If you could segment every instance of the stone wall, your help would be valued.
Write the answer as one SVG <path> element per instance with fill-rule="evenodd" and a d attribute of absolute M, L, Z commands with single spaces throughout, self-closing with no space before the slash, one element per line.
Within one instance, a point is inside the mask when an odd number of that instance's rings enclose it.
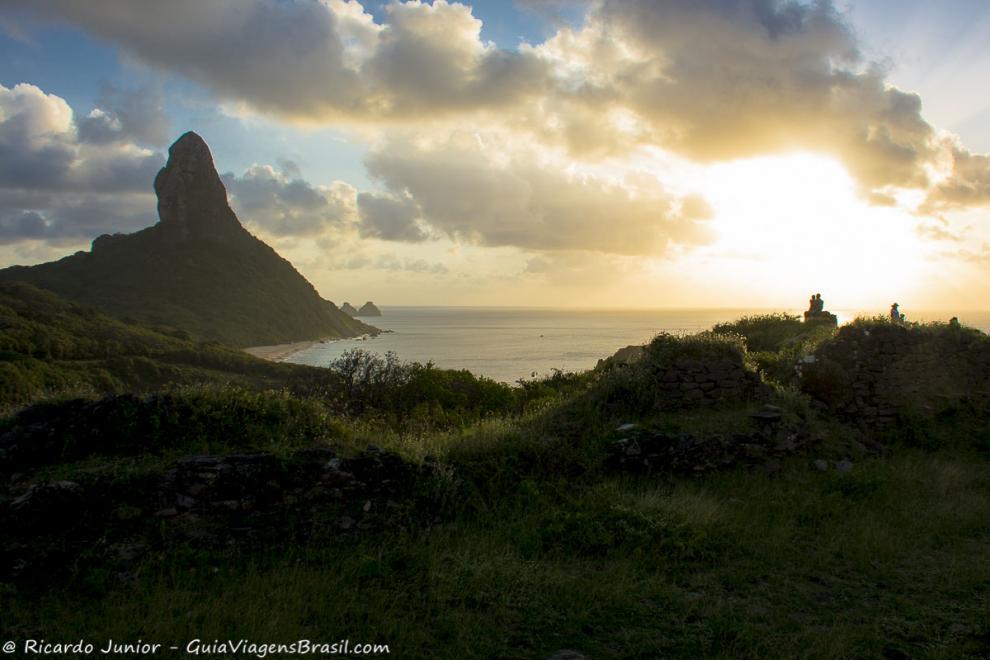
<path fill-rule="evenodd" d="M 878 322 L 841 328 L 834 339 L 823 344 L 808 363 L 801 365 L 801 387 L 841 417 L 860 421 L 869 426 L 884 426 L 906 417 L 932 418 L 961 411 L 982 412 L 990 401 L 990 338 L 977 331 L 965 328 L 944 326 L 917 326 Z"/>
<path fill-rule="evenodd" d="M 198 547 L 264 547 L 276 542 L 319 542 L 365 530 L 430 525 L 438 507 L 424 496 L 416 483 L 434 478 L 435 464 L 411 465 L 396 455 L 371 445 L 357 456 L 339 457 L 329 448 L 301 449 L 281 458 L 269 452 L 189 456 L 175 460 L 164 472 L 112 478 L 101 474 L 79 481 L 32 481 L 20 475 L 9 481 L 8 492 L 0 495 L 0 582 L 48 581 L 82 561 L 102 562 L 113 569 L 124 582 L 131 580 L 134 561 L 178 542 L 188 542 Z"/>
<path fill-rule="evenodd" d="M 760 398 L 766 389 L 757 372 L 747 369 L 741 354 L 709 358 L 703 357 L 677 357 L 651 366 L 651 377 L 657 393 L 657 408 L 668 410 L 715 405 Z"/>

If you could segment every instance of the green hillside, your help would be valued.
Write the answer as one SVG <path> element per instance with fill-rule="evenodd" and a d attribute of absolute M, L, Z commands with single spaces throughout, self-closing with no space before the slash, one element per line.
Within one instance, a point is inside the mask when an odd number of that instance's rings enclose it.
<path fill-rule="evenodd" d="M 66 302 L 49 292 L 24 283 L 0 283 L 0 409 L 51 397 L 72 394 L 98 395 L 129 391 L 145 391 L 172 384 L 215 383 L 276 387 L 322 370 L 295 365 L 278 364 L 255 358 L 241 351 L 218 344 L 191 340 L 180 330 L 172 336 L 134 324 L 123 322 L 88 308 Z"/>

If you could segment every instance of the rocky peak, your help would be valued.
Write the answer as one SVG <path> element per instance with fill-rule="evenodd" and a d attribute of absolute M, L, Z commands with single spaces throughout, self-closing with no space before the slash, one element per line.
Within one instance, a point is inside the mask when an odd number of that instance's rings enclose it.
<path fill-rule="evenodd" d="M 381 316 L 382 314 L 380 310 L 375 306 L 373 302 L 368 301 L 353 315 L 358 316 Z"/>
<path fill-rule="evenodd" d="M 169 149 L 169 157 L 166 166 L 159 171 L 154 183 L 155 192 L 158 197 L 159 231 L 166 240 L 176 242 L 192 239 L 222 239 L 244 231 L 227 202 L 226 190 L 215 168 L 209 147 L 199 135 L 190 131 L 181 136 Z"/>

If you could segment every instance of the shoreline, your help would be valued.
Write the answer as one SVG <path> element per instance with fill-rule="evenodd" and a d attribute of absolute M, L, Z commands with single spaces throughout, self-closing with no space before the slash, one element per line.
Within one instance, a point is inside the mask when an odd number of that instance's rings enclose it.
<path fill-rule="evenodd" d="M 259 358 L 275 362 L 282 362 L 292 355 L 307 349 L 314 345 L 319 343 L 334 340 L 328 339 L 323 340 L 310 340 L 283 344 L 263 346 L 248 347 L 241 349 L 245 352 Z"/>
<path fill-rule="evenodd" d="M 275 362 L 283 362 L 289 357 L 318 344 L 349 340 L 356 340 L 361 341 L 373 338 L 378 335 L 365 334 L 354 337 L 341 338 L 337 337 L 331 337 L 315 340 L 310 340 L 274 345 L 258 346 L 242 348 L 242 351 L 259 358 Z M 379 331 L 383 333 L 392 331 Z"/>

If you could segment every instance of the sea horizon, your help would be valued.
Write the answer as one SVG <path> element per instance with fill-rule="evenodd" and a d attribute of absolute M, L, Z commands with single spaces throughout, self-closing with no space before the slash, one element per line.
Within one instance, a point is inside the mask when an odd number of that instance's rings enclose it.
<path fill-rule="evenodd" d="M 359 317 L 367 323 L 385 331 L 377 337 L 363 337 L 316 342 L 283 356 L 282 361 L 313 366 L 327 366 L 348 351 L 358 349 L 380 355 L 393 352 L 401 362 L 432 363 L 439 368 L 466 369 L 477 375 L 508 383 L 551 374 L 555 371 L 576 372 L 594 368 L 598 361 L 629 345 L 643 345 L 660 333 L 683 335 L 706 330 L 718 323 L 732 321 L 744 316 L 773 313 L 803 314 L 803 310 L 758 307 L 667 309 L 593 309 L 581 308 L 408 305 L 381 305 L 382 317 Z M 907 310 L 907 320 L 920 322 L 947 321 L 954 315 L 965 325 L 990 333 L 990 311 Z M 883 315 L 884 311 L 834 309 L 840 325 L 858 317 Z"/>

